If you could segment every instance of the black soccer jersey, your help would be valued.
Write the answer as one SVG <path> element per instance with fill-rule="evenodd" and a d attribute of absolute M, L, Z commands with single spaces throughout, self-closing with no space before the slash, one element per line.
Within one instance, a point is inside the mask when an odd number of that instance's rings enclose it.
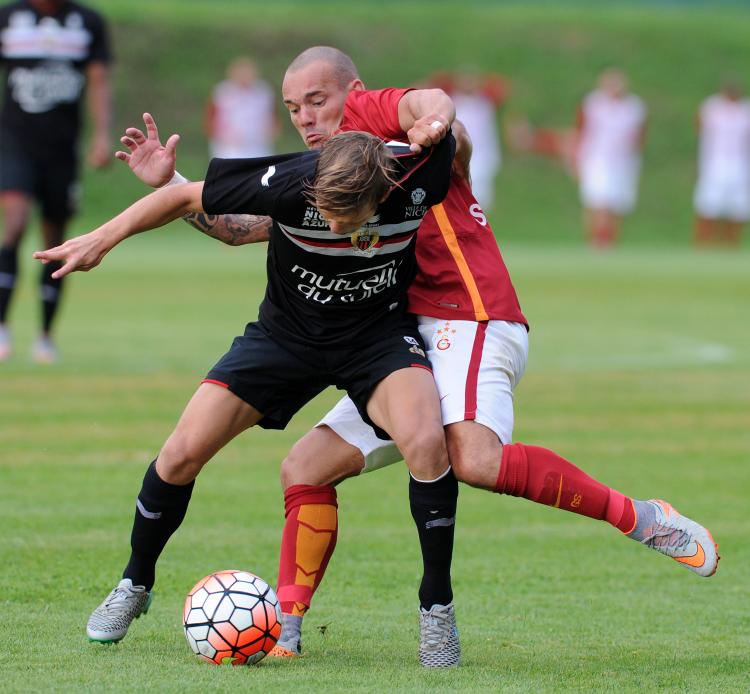
<path fill-rule="evenodd" d="M 214 214 L 242 213 L 272 216 L 273 220 L 267 263 L 268 285 L 259 315 L 260 322 L 271 334 L 284 339 L 324 347 L 347 346 L 373 342 L 379 329 L 385 329 L 404 314 L 406 303 L 406 291 L 415 273 L 414 245 L 420 221 L 430 207 L 442 201 L 447 192 L 455 146 L 455 139 L 450 134 L 442 142 L 417 156 L 404 144 L 388 143 L 397 158 L 400 182 L 363 227 L 348 235 L 333 234 L 316 208 L 305 199 L 303 186 L 314 178 L 318 159 L 317 151 L 254 159 L 212 160 L 204 183 L 203 206 L 206 212 Z"/>
<path fill-rule="evenodd" d="M 10 138 L 32 151 L 43 152 L 57 146 L 73 146 L 80 128 L 80 104 L 85 86 L 85 67 L 92 61 L 110 62 L 110 51 L 104 22 L 97 13 L 72 1 L 63 3 L 58 11 L 50 15 L 41 15 L 28 0 L 22 0 L 0 8 L 0 58 L 6 69 L 3 107 L 0 116 L 0 136 Z"/>

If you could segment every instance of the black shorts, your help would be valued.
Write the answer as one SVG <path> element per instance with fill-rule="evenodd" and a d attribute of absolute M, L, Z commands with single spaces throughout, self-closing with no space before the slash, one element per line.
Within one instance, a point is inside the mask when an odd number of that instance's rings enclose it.
<path fill-rule="evenodd" d="M 42 218 L 54 222 L 64 222 L 77 210 L 78 194 L 78 159 L 75 150 L 67 149 L 43 154 L 26 151 L 21 145 L 13 142 L 12 136 L 2 133 L 0 137 L 0 192 L 17 191 L 25 193 L 38 202 L 41 209 Z"/>
<path fill-rule="evenodd" d="M 415 367 L 431 369 L 415 320 L 409 315 L 391 328 L 377 333 L 366 347 L 323 350 L 286 341 L 278 341 L 259 323 L 249 323 L 243 336 L 236 337 L 230 349 L 210 371 L 204 381 L 221 384 L 264 415 L 259 426 L 269 429 L 284 429 L 295 413 L 327 387 L 332 385 L 347 392 L 364 420 L 373 427 L 380 438 L 389 439 L 387 433 L 377 427 L 367 416 L 366 407 L 373 390 L 383 378 L 402 368 Z"/>

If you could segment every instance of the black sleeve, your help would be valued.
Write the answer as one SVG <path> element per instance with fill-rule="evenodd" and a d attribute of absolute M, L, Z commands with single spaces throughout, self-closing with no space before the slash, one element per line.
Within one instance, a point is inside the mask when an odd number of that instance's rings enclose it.
<path fill-rule="evenodd" d="M 440 203 L 446 196 L 449 188 L 452 171 L 452 166 L 456 150 L 456 141 L 451 130 L 445 138 L 433 147 L 431 172 L 432 174 L 432 184 L 429 189 L 430 193 L 430 206 Z"/>
<path fill-rule="evenodd" d="M 411 190 L 420 189 L 424 194 L 424 198 L 420 200 L 413 199 L 414 204 L 424 204 L 430 207 L 443 201 L 449 189 L 456 144 L 454 137 L 450 131 L 440 142 L 430 148 L 425 148 L 419 155 L 408 155 L 399 159 L 405 172 L 399 180 L 400 185 Z"/>
<path fill-rule="evenodd" d="M 309 152 L 248 159 L 212 159 L 205 178 L 202 200 L 203 208 L 208 214 L 230 214 L 234 213 L 276 216 L 276 211 L 284 208 L 284 203 L 301 200 L 306 176 L 313 177 L 315 158 Z"/>
<path fill-rule="evenodd" d="M 111 46 L 107 26 L 104 19 L 97 13 L 91 11 L 87 19 L 88 28 L 92 35 L 92 40 L 90 46 L 89 53 L 86 63 L 99 62 L 109 64 L 112 60 Z"/>

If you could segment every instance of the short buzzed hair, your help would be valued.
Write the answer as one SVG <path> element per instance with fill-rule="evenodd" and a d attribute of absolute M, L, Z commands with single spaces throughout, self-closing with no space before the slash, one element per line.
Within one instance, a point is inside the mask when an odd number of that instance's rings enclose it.
<path fill-rule="evenodd" d="M 373 209 L 385 198 L 392 186 L 396 185 L 396 162 L 392 153 L 382 140 L 366 132 L 350 131 L 332 137 L 321 149 L 315 179 L 307 187 L 306 196 L 314 205 L 328 213 L 339 215 L 355 214 L 362 210 Z"/>
<path fill-rule="evenodd" d="M 287 72 L 295 72 L 306 67 L 312 63 L 318 61 L 326 63 L 331 66 L 335 79 L 340 86 L 345 87 L 354 80 L 359 79 L 359 75 L 355 64 L 348 55 L 336 48 L 328 46 L 314 46 L 305 50 L 296 57 L 287 68 Z"/>

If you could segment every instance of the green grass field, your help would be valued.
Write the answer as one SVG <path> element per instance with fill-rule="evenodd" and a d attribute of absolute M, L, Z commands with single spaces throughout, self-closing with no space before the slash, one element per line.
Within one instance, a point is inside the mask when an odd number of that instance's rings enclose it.
<path fill-rule="evenodd" d="M 69 280 L 59 334 L 62 363 L 45 369 L 31 365 L 26 354 L 36 328 L 36 272 L 28 258 L 39 237 L 32 233 L 25 246 L 24 274 L 12 315 L 17 354 L 0 368 L 0 670 L 3 691 L 223 692 L 228 691 L 646 691 L 750 691 L 750 524 L 748 520 L 750 432 L 750 251 L 701 253 L 688 249 L 694 153 L 692 114 L 723 74 L 750 64 L 746 9 L 724 5 L 685 12 L 671 6 L 534 3 L 443 2 L 250 2 L 179 0 L 89 0 L 113 18 L 118 59 L 115 76 L 118 129 L 152 109 L 166 132 L 182 131 L 181 169 L 193 178 L 205 171 L 205 145 L 199 133 L 202 102 L 229 58 L 241 52 L 256 53 L 275 87 L 292 55 L 313 43 L 335 43 L 353 54 L 369 86 L 415 81 L 436 68 L 469 64 L 510 74 L 516 88 L 509 108 L 556 126 L 569 123 L 577 100 L 604 65 L 623 64 L 652 109 L 640 207 L 628 223 L 622 244 L 610 254 L 593 254 L 581 245 L 575 186 L 550 162 L 509 155 L 498 185 L 499 203 L 493 222 L 532 328 L 530 366 L 517 392 L 516 439 L 555 449 L 604 482 L 637 497 L 661 496 L 710 527 L 721 546 L 720 572 L 708 581 L 620 536 L 607 525 L 515 499 L 461 488 L 453 582 L 464 654 L 461 669 L 430 673 L 418 667 L 416 596 L 421 561 L 408 507 L 406 470 L 400 465 L 341 485 L 339 546 L 304 627 L 305 658 L 245 668 L 210 667 L 191 655 L 180 629 L 181 600 L 197 580 L 214 569 L 245 568 L 275 582 L 283 512 L 277 468 L 287 449 L 338 398 L 329 391 L 299 414 L 285 432 L 250 431 L 226 448 L 201 475 L 187 519 L 162 558 L 153 608 L 117 647 L 88 644 L 84 632 L 87 616 L 117 580 L 127 557 L 134 500 L 143 474 L 202 376 L 255 314 L 264 289 L 264 247 L 226 248 L 181 224 L 128 241 L 92 273 Z M 85 209 L 72 231 L 82 233 L 131 202 L 144 189 L 118 164 L 102 174 L 85 173 Z M 289 129 L 282 143 L 286 150 L 299 147 Z"/>
<path fill-rule="evenodd" d="M 623 251 L 598 256 L 582 250 L 548 251 L 512 246 L 505 251 L 533 328 L 531 365 L 517 393 L 517 439 L 554 447 L 602 480 L 638 497 L 662 496 L 711 527 L 724 555 L 718 576 L 707 580 L 621 537 L 608 526 L 523 501 L 462 488 L 454 578 L 465 664 L 455 672 L 423 672 L 416 663 L 418 548 L 408 510 L 405 469 L 399 466 L 341 485 L 339 547 L 305 626 L 306 658 L 235 670 L 204 665 L 189 653 L 180 629 L 180 606 L 186 592 L 198 578 L 217 568 L 244 567 L 274 581 L 283 516 L 276 470 L 287 448 L 337 397 L 329 392 L 301 413 L 285 433 L 250 431 L 224 450 L 200 477 L 189 517 L 163 556 L 154 606 L 120 645 L 105 648 L 86 642 L 84 628 L 87 615 L 116 580 L 125 561 L 133 503 L 145 465 L 156 452 L 199 379 L 255 310 L 262 291 L 263 248 L 227 249 L 178 225 L 119 247 L 96 272 L 72 278 L 61 334 L 62 364 L 44 369 L 30 366 L 23 351 L 32 333 L 30 272 L 19 296 L 18 356 L 2 367 L 0 478 L 2 605 L 0 666 L 5 691 L 228 691 L 232 689 L 338 691 L 550 691 L 554 690 L 739 691 L 748 689 L 748 522 L 747 517 L 750 384 L 747 254 Z M 179 255 L 170 246 L 180 235 Z"/>

